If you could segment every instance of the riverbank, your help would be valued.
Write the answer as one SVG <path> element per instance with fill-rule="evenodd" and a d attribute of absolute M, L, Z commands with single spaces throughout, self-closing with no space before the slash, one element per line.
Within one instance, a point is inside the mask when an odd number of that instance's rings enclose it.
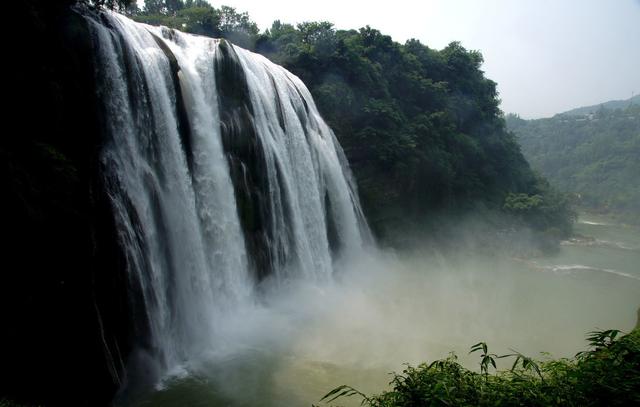
<path fill-rule="evenodd" d="M 627 335 L 620 337 L 620 332 L 615 330 L 591 332 L 588 338 L 590 348 L 577 354 L 575 358 L 567 359 L 538 361 L 516 352 L 506 355 L 497 355 L 490 352 L 485 343 L 479 343 L 471 349 L 480 356 L 480 372 L 469 370 L 458 363 L 455 356 L 414 367 L 409 366 L 400 374 L 395 374 L 391 383 L 392 389 L 370 397 L 349 386 L 341 386 L 326 395 L 323 400 L 331 401 L 353 396 L 362 399 L 362 405 L 370 407 L 471 405 L 478 406 L 511 406 L 534 405 L 583 406 L 587 405 L 618 406 L 639 405 L 640 397 L 640 330 L 637 329 Z M 493 373 L 489 371 L 496 366 L 495 359 L 509 357 L 514 361 L 511 369 Z"/>

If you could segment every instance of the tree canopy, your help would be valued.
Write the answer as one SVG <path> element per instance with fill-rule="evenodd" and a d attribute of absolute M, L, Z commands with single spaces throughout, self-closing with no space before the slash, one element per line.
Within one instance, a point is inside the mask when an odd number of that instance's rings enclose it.
<path fill-rule="evenodd" d="M 256 23 L 252 21 L 246 12 L 238 12 L 234 7 L 224 6 L 215 9 L 211 4 L 204 0 L 147 0 L 142 10 L 134 13 L 134 20 L 153 25 L 162 25 L 190 33 L 212 37 L 223 37 L 245 48 L 253 48 L 255 38 L 259 32 Z"/>
<path fill-rule="evenodd" d="M 546 204 L 539 207 L 539 211 L 560 210 L 559 218 L 567 219 L 560 227 L 566 235 L 571 225 L 569 205 L 534 173 L 522 155 L 516 138 L 506 129 L 495 82 L 485 77 L 482 70 L 483 56 L 479 51 L 468 50 L 456 41 L 441 50 L 434 50 L 414 38 L 401 45 L 378 30 L 368 26 L 355 30 L 336 30 L 332 23 L 325 21 L 300 23 L 294 26 L 277 20 L 261 34 L 248 15 L 226 6 L 216 8 L 201 0 L 176 1 L 156 0 L 134 17 L 138 21 L 166 26 L 201 35 L 226 38 L 241 46 L 262 54 L 299 76 L 310 90 L 323 116 L 334 130 L 343 147 L 355 174 L 367 215 L 374 228 L 380 232 L 389 227 L 403 228 L 430 214 L 441 211 L 468 210 L 480 205 L 505 211 L 505 199 L 513 193 L 541 197 Z M 531 220 L 527 214 L 520 213 L 518 218 Z"/>
<path fill-rule="evenodd" d="M 534 167 L 547 177 L 553 185 L 563 190 L 573 193 L 578 204 L 587 209 L 617 213 L 622 215 L 626 221 L 640 222 L 640 185 L 637 180 L 640 169 L 640 105 L 629 103 L 626 108 L 612 110 L 601 108 L 592 113 L 584 114 L 564 114 L 545 119 L 531 120 L 524 120 L 515 115 L 508 115 L 507 125 L 517 134 L 526 155 Z"/>

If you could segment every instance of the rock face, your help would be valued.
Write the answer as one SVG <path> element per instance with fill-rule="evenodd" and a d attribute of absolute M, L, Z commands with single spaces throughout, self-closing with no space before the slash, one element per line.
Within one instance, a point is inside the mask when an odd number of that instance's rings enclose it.
<path fill-rule="evenodd" d="M 261 281 L 268 276 L 277 283 L 293 277 L 321 281 L 331 278 L 335 259 L 363 248 L 371 239 L 345 157 L 330 128 L 323 122 L 306 87 L 298 78 L 264 58 L 225 42 L 137 24 L 120 15 L 26 0 L 16 18 L 28 25 L 18 50 L 17 90 L 10 116 L 20 134 L 2 139 L 0 175 L 7 192 L 1 203 L 7 255 L 2 281 L 3 344 L 0 355 L 7 378 L 0 382 L 0 397 L 50 406 L 108 406 L 118 390 L 135 391 L 135 384 L 150 385 L 169 370 L 200 355 L 210 347 L 218 319 L 236 305 L 254 302 Z"/>
<path fill-rule="evenodd" d="M 110 204 L 100 173 L 98 155 L 102 145 L 101 136 L 102 119 L 98 116 L 94 79 L 93 52 L 85 20 L 57 2 L 17 1 L 18 11 L 12 17 L 21 24 L 20 38 L 17 43 L 9 97 L 8 128 L 0 143 L 0 175 L 4 191 L 1 201 L 2 231 L 4 244 L 0 291 L 2 331 L 0 353 L 3 373 L 0 382 L 0 397 L 49 406 L 97 406 L 109 404 L 123 377 L 123 366 L 131 347 L 132 327 L 130 301 L 127 292 L 128 279 L 118 241 Z"/>
<path fill-rule="evenodd" d="M 246 233 L 246 246 L 255 270 L 259 272 L 258 278 L 264 277 L 271 272 L 271 261 L 268 249 L 268 227 L 265 223 L 268 218 L 268 209 L 265 204 L 265 197 L 269 194 L 267 181 L 263 176 L 267 171 L 263 148 L 252 124 L 253 110 L 246 78 L 234 49 L 227 41 L 221 40 L 219 49 L 223 55 L 215 61 L 216 82 L 220 99 L 225 101 L 220 107 L 221 139 L 229 160 L 230 172 L 238 205 L 238 212 L 243 229 Z"/>

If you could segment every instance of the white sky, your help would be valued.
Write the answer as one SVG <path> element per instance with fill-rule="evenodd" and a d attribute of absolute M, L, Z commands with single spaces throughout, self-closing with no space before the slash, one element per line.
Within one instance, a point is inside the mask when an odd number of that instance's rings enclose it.
<path fill-rule="evenodd" d="M 290 23 L 326 20 L 334 23 L 337 28 L 348 29 L 369 25 L 391 36 L 395 41 L 402 42 L 413 37 L 433 48 L 440 49 L 455 40 L 461 41 L 466 48 L 480 50 L 485 58 L 484 69 L 488 77 L 497 82 L 503 111 L 517 113 L 526 118 L 544 117 L 576 107 L 598 103 L 613 99 L 625 99 L 640 91 L 640 0 L 425 0 L 421 1 L 399 0 L 330 0 L 311 1 L 290 0 L 208 0 L 216 7 L 225 4 L 247 12 L 263 31 L 276 19 Z"/>

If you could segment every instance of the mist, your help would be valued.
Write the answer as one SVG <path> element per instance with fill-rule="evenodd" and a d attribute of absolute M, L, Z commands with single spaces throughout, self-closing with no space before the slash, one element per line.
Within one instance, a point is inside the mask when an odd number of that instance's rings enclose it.
<path fill-rule="evenodd" d="M 468 353 L 470 346 L 483 340 L 488 343 L 490 351 L 499 354 L 518 352 L 539 359 L 569 357 L 586 348 L 585 334 L 591 330 L 614 328 L 628 331 L 633 328 L 640 289 L 640 279 L 634 275 L 615 275 L 607 269 L 569 264 L 550 266 L 549 259 L 561 264 L 562 254 L 524 260 L 512 249 L 494 249 L 477 237 L 477 223 L 470 222 L 466 229 L 460 224 L 457 230 L 459 246 L 456 250 L 448 244 L 440 247 L 414 240 L 412 251 L 372 250 L 337 262 L 335 279 L 329 282 L 292 281 L 277 285 L 268 280 L 262 283 L 259 299 L 219 321 L 210 352 L 164 381 L 159 391 L 149 396 L 154 405 L 169 405 L 191 398 L 196 402 L 206 400 L 224 405 L 299 405 L 314 403 L 336 386 L 348 384 L 367 394 L 378 393 L 391 381 L 391 372 L 401 372 L 406 363 L 413 365 L 445 358 L 453 351 L 465 367 L 478 370 L 478 355 Z M 517 247 L 521 251 L 530 237 L 523 234 Z M 508 368 L 506 361 L 497 368 Z"/>

